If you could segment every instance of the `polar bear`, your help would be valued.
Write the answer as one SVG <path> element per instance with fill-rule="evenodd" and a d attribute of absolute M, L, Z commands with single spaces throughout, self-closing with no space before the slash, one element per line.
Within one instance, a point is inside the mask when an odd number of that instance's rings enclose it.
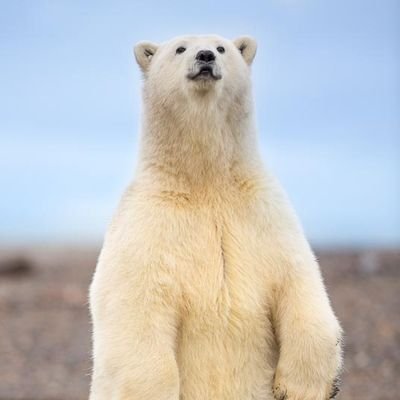
<path fill-rule="evenodd" d="M 280 185 L 263 166 L 257 148 L 251 91 L 250 68 L 256 52 L 256 41 L 249 37 L 241 37 L 233 41 L 217 36 L 183 36 L 159 45 L 148 42 L 137 43 L 134 52 L 144 78 L 141 147 L 136 177 L 124 195 L 107 233 L 90 290 L 90 305 L 93 323 L 93 371 L 90 400 L 283 400 L 324 400 L 334 397 L 337 391 L 335 384 L 342 362 L 340 325 L 332 310 L 317 263 L 295 215 Z"/>

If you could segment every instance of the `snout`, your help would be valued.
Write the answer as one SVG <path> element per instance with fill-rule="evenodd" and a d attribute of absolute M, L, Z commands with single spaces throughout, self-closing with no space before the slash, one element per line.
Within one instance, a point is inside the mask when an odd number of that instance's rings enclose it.
<path fill-rule="evenodd" d="M 190 80 L 220 80 L 222 77 L 220 69 L 216 62 L 216 56 L 214 52 L 210 50 L 200 50 L 196 55 L 194 64 L 187 76 Z"/>

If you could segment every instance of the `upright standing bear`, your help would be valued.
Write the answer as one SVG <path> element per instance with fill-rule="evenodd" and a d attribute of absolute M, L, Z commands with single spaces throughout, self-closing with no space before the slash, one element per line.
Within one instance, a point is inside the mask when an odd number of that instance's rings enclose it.
<path fill-rule="evenodd" d="M 248 36 L 231 41 L 217 36 L 184 36 L 159 45 L 144 41 L 135 46 L 135 57 L 144 75 L 142 136 L 138 170 L 134 181 L 125 193 L 107 234 L 90 290 L 90 303 L 94 329 L 94 364 L 90 400 L 326 400 L 334 397 L 337 391 L 335 382 L 341 367 L 341 328 L 332 310 L 317 263 L 293 211 L 277 181 L 263 168 L 257 148 L 250 80 L 250 68 L 256 52 L 256 42 Z"/>

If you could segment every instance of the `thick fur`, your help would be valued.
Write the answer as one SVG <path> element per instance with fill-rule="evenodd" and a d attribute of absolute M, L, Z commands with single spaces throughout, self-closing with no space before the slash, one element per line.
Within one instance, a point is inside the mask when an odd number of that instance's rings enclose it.
<path fill-rule="evenodd" d="M 300 400 L 326 400 L 336 391 L 332 388 L 341 366 L 341 328 L 331 308 L 318 265 L 294 213 L 277 181 L 263 168 L 257 149 L 250 80 L 250 66 L 256 51 L 255 40 L 246 37 L 231 41 L 215 36 L 179 37 L 159 46 L 145 41 L 135 48 L 135 55 L 144 75 L 144 113 L 139 167 L 134 181 L 125 193 L 107 234 L 90 291 L 90 302 L 94 332 L 94 365 L 90 400 L 266 400 L 277 399 Z M 223 76 L 220 80 L 189 81 L 187 75 L 200 48 L 215 51 L 217 67 Z M 186 46 L 185 53 L 175 54 L 178 46 Z M 218 54 L 216 46 L 224 46 L 225 54 Z"/>

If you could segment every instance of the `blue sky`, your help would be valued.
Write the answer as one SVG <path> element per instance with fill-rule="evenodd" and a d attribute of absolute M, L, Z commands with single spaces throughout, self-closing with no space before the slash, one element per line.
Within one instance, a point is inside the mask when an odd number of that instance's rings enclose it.
<path fill-rule="evenodd" d="M 215 33 L 232 38 L 249 33 L 257 39 L 259 47 L 253 70 L 253 78 L 260 143 L 265 161 L 283 183 L 303 222 L 308 237 L 316 246 L 400 246 L 400 95 L 399 2 L 392 0 L 335 1 L 287 0 L 255 1 L 152 1 L 38 1 L 1 1 L 0 32 L 0 243 L 99 243 L 121 193 L 133 175 L 136 157 L 140 110 L 140 75 L 133 58 L 132 47 L 139 40 L 164 41 L 174 36 L 189 33 Z"/>

